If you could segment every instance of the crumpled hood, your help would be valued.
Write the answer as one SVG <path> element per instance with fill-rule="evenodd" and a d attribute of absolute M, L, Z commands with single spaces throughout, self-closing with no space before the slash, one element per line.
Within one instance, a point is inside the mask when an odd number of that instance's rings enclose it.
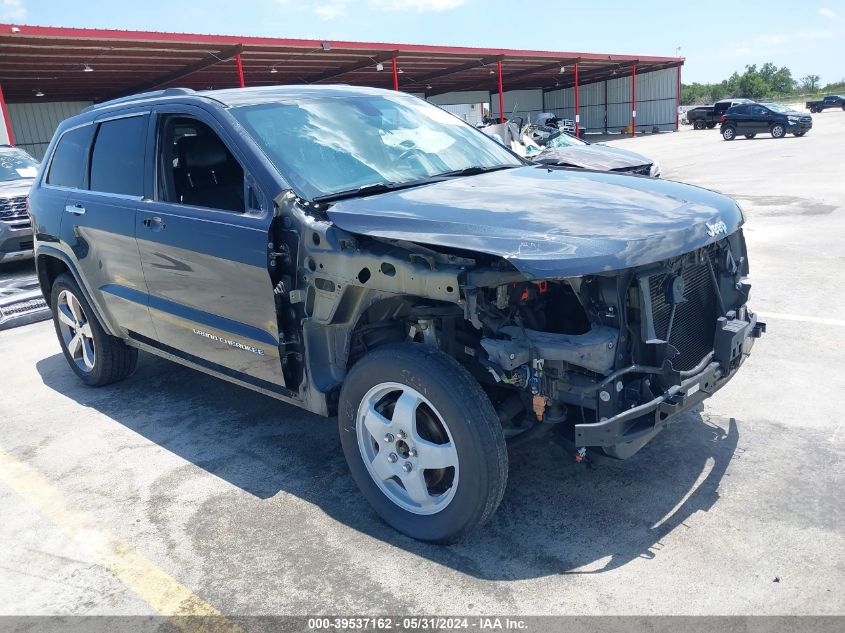
<path fill-rule="evenodd" d="M 581 145 L 577 146 L 547 149 L 531 159 L 540 162 L 554 161 L 555 164 L 565 164 L 583 168 L 604 171 L 649 165 L 654 162 L 643 155 L 624 149 L 599 145 Z"/>
<path fill-rule="evenodd" d="M 744 221 L 740 209 L 731 199 L 707 190 L 679 183 L 644 177 L 533 166 L 528 166 L 455 179 L 378 195 L 339 201 L 328 209 L 327 215 L 339 228 L 357 234 L 484 253 L 505 258 L 524 274 L 538 278 L 575 276 L 648 264 L 693 250 L 735 232 Z"/>

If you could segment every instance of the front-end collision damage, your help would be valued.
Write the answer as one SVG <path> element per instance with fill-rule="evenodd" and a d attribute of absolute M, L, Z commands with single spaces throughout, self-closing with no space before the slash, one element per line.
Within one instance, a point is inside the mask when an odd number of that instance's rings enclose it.
<path fill-rule="evenodd" d="M 481 361 L 497 384 L 521 390 L 539 422 L 550 412 L 555 422 L 568 421 L 576 446 L 601 446 L 607 454 L 621 458 L 632 455 L 677 414 L 697 404 L 724 385 L 746 358 L 754 341 L 766 328 L 746 306 L 750 289 L 746 279 L 748 267 L 741 230 L 728 237 L 686 254 L 643 267 L 566 279 L 504 284 L 493 288 L 465 287 L 468 308 L 477 312 L 468 319 L 483 329 Z"/>
<path fill-rule="evenodd" d="M 736 371 L 765 327 L 746 307 L 749 294 L 747 255 L 741 229 L 701 223 L 690 230 L 697 247 L 652 263 L 632 241 L 624 257 L 641 263 L 613 269 L 605 259 L 588 273 L 537 276 L 538 269 L 557 265 L 525 267 L 525 259 L 441 244 L 427 245 L 392 237 L 351 232 L 332 221 L 332 214 L 289 194 L 278 199 L 277 224 L 270 244 L 296 265 L 297 279 L 276 275 L 279 302 L 281 355 L 290 364 L 285 377 L 312 411 L 333 413 L 347 369 L 371 349 L 391 342 L 412 341 L 436 347 L 462 363 L 480 383 L 497 409 L 506 434 L 516 443 L 552 426 L 565 430 L 579 447 L 600 447 L 608 454 L 622 459 L 634 453 L 668 422 L 721 387 Z M 304 235 L 284 237 L 293 225 L 303 227 Z"/>

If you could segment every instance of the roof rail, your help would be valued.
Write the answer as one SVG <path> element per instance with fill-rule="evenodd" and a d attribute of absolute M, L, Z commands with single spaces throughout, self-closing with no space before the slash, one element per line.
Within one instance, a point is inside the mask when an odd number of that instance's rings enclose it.
<path fill-rule="evenodd" d="M 172 96 L 194 94 L 195 90 L 188 88 L 176 87 L 166 89 L 139 93 L 102 102 L 93 104 L 82 110 L 82 112 L 87 112 L 104 107 L 124 103 L 151 98 L 166 96 Z"/>

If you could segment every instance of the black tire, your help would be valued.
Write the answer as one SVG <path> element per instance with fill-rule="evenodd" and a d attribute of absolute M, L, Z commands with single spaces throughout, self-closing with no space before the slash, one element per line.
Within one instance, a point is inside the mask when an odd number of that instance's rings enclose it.
<path fill-rule="evenodd" d="M 138 350 L 128 346 L 121 340 L 106 333 L 101 326 L 93 310 L 73 277 L 67 273 L 57 276 L 51 290 L 51 303 L 55 330 L 64 355 L 70 367 L 85 384 L 94 387 L 102 386 L 125 379 L 133 372 L 137 364 Z M 90 329 L 93 353 L 92 367 L 86 370 L 84 362 L 80 363 L 71 353 L 65 338 L 65 332 L 72 329 L 60 322 L 60 296 L 69 297 L 61 293 L 68 293 L 77 300 L 82 312 L 80 323 Z"/>
<path fill-rule="evenodd" d="M 702 119 L 696 119 L 693 123 L 693 128 L 696 130 L 701 130 L 705 129 L 706 125 L 706 122 Z"/>
<path fill-rule="evenodd" d="M 725 141 L 733 141 L 736 137 L 736 129 L 732 126 L 727 126 L 722 129 L 722 136 Z"/>
<path fill-rule="evenodd" d="M 338 420 L 342 447 L 352 475 L 364 496 L 380 516 L 395 529 L 415 539 L 443 544 L 456 542 L 487 521 L 500 503 L 506 486 L 508 463 L 507 449 L 501 426 L 490 400 L 470 373 L 452 358 L 432 347 L 417 343 L 389 344 L 372 351 L 355 364 L 346 377 L 340 396 Z M 457 468 L 452 471 L 457 478 L 457 484 L 444 508 L 431 514 L 418 514 L 402 507 L 380 488 L 392 479 L 384 479 L 378 485 L 364 460 L 358 426 L 359 409 L 375 390 L 388 383 L 398 384 L 424 395 L 447 425 L 457 459 Z M 373 450 L 379 455 L 382 450 L 394 450 L 386 435 L 384 445 L 379 437 Z M 389 460 L 396 461 L 393 453 L 385 454 Z M 430 494 L 426 480 L 426 492 Z"/>
<path fill-rule="evenodd" d="M 782 138 L 786 136 L 786 129 L 784 125 L 780 124 L 775 124 L 771 126 L 770 132 L 772 137 L 778 139 Z"/>
<path fill-rule="evenodd" d="M 845 111 L 845 104 L 842 105 L 842 110 Z"/>
<path fill-rule="evenodd" d="M 712 122 L 711 123 L 707 123 L 706 127 L 707 129 L 711 129 L 715 128 L 716 124 L 717 123 Z"/>
<path fill-rule="evenodd" d="M 792 134 L 797 137 L 803 137 L 806 133 L 806 131 L 799 131 L 801 132 L 796 132 Z"/>
<path fill-rule="evenodd" d="M 756 133 L 749 133 L 751 134 L 746 134 L 744 135 L 746 139 L 752 139 L 756 137 Z"/>

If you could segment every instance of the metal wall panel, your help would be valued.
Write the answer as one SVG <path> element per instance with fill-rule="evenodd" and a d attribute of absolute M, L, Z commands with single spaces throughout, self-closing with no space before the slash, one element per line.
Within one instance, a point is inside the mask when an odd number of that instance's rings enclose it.
<path fill-rule="evenodd" d="M 504 91 L 504 102 L 505 116 L 509 118 L 514 116 L 521 117 L 526 120 L 533 119 L 534 115 L 543 112 L 543 92 L 539 89 L 534 89 L 530 90 L 524 90 Z M 499 100 L 497 91 L 490 94 L 492 116 L 499 117 Z"/>
<path fill-rule="evenodd" d="M 579 106 L 582 128 L 592 132 L 603 132 L 605 125 L 605 109 L 607 114 L 607 129 L 611 132 L 617 132 L 630 125 L 632 112 L 631 93 L 631 69 L 621 70 L 618 77 L 610 80 L 581 86 L 579 92 Z M 677 69 L 671 68 L 637 75 L 636 82 L 637 131 L 649 131 L 656 126 L 662 131 L 675 130 L 675 115 L 677 103 Z M 564 118 L 574 118 L 574 88 L 547 91 L 544 95 L 544 109 Z M 607 100 L 605 105 L 605 90 Z"/>
<path fill-rule="evenodd" d="M 490 98 L 490 93 L 487 91 L 464 91 L 460 92 L 450 92 L 432 96 L 427 99 L 431 102 L 440 105 L 448 105 L 471 104 L 488 103 Z"/>
<path fill-rule="evenodd" d="M 440 105 L 441 108 L 457 116 L 472 125 L 479 126 L 483 121 L 483 113 L 480 103 L 472 103 L 470 104 Z"/>
<path fill-rule="evenodd" d="M 604 98 L 604 81 L 580 86 L 579 95 L 580 128 L 589 132 L 600 132 L 604 130 L 604 117 L 605 113 Z M 558 117 L 570 119 L 575 119 L 574 87 L 546 92 L 544 96 L 544 109 L 553 113 Z"/>
<path fill-rule="evenodd" d="M 93 102 L 40 102 L 38 103 L 8 104 L 8 108 L 16 144 L 39 160 L 43 157 L 49 143 L 58 125 L 65 119 L 80 113 L 86 107 Z"/>

